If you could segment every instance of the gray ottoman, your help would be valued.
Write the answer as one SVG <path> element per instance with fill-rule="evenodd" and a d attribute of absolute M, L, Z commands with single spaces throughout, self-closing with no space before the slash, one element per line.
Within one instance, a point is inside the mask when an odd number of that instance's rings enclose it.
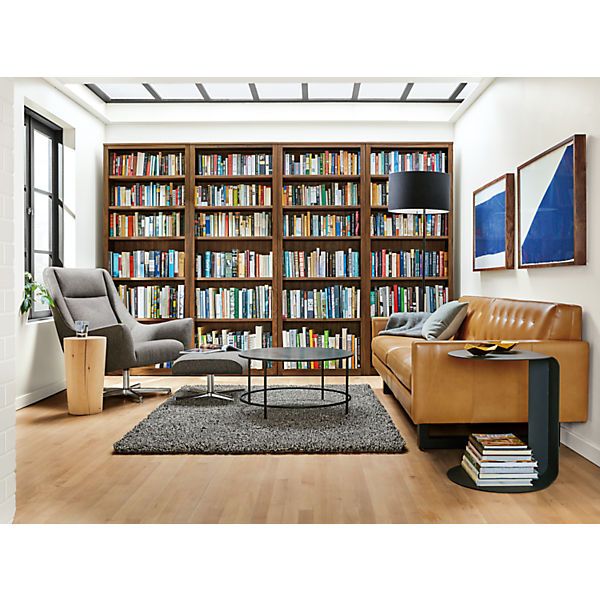
<path fill-rule="evenodd" d="M 238 352 L 232 351 L 211 353 L 193 352 L 184 354 L 172 364 L 172 375 L 181 376 L 207 376 L 207 389 L 205 393 L 190 397 L 191 398 L 213 398 L 227 400 L 233 400 L 232 397 L 215 393 L 214 388 L 214 375 L 242 375 L 247 374 L 248 361 L 239 357 Z"/>

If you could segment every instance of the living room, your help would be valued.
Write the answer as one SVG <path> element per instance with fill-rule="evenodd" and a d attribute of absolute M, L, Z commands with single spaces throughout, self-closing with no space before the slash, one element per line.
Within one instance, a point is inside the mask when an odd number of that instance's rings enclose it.
<path fill-rule="evenodd" d="M 374 69 L 368 53 L 340 70 L 274 63 L 269 69 L 238 68 L 234 46 L 223 55 L 224 64 L 200 70 L 184 60 L 179 68 L 115 69 L 101 52 L 86 65 L 63 49 L 62 60 L 33 70 L 34 55 L 25 53 L 22 66 L 0 72 L 0 522 L 13 550 L 35 543 L 50 554 L 56 529 L 18 525 L 115 524 L 113 543 L 100 528 L 59 528 L 63 554 L 77 544 L 103 555 L 118 541 L 143 554 L 152 537 L 181 547 L 181 563 L 165 557 L 164 569 L 194 569 L 190 551 L 212 563 L 235 550 L 277 562 L 280 577 L 291 565 L 271 549 L 281 543 L 301 565 L 303 551 L 331 542 L 337 567 L 344 569 L 344 544 L 393 550 L 395 534 L 443 563 L 448 545 L 469 553 L 470 528 L 410 528 L 406 525 L 480 525 L 476 534 L 505 552 L 524 540 L 546 561 L 554 560 L 541 525 L 600 523 L 600 454 L 598 280 L 595 192 L 598 187 L 596 138 L 600 133 L 600 82 L 591 63 L 575 73 L 518 53 L 472 56 L 464 39 L 451 68 L 432 63 L 416 70 L 382 62 Z M 560 528 L 564 544 L 577 544 L 591 530 Z M 254 529 L 191 526 L 260 524 L 265 545 L 256 544 Z M 385 524 L 385 529 L 326 528 L 330 525 Z M 86 571 L 84 555 L 72 558 L 74 570 Z M 210 577 L 229 577 L 219 566 Z M 189 538 L 204 537 L 201 551 Z M 489 524 L 520 527 L 500 531 Z"/>

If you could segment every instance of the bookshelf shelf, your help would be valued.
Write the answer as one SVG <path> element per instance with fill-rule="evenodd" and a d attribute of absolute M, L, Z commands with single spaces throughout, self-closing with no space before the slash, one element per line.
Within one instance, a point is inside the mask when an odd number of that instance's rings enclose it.
<path fill-rule="evenodd" d="M 185 210 L 185 206 L 109 206 L 108 210 L 112 212 L 176 212 Z"/>
<path fill-rule="evenodd" d="M 272 211 L 274 207 L 270 206 L 195 206 L 195 210 L 198 212 L 259 212 Z"/>
<path fill-rule="evenodd" d="M 388 211 L 385 205 L 372 204 L 371 194 L 380 201 L 389 175 L 374 172 L 373 165 L 381 164 L 383 154 L 397 151 L 402 155 L 419 153 L 442 156 L 445 169 L 453 176 L 453 145 L 449 142 L 360 143 L 333 143 L 167 144 L 107 144 L 104 148 L 104 247 L 105 267 L 109 267 L 109 252 L 166 251 L 184 252 L 185 276 L 152 278 L 116 277 L 117 286 L 185 286 L 184 316 L 193 318 L 197 329 L 205 331 L 227 329 L 233 332 L 253 331 L 262 325 L 264 334 L 272 334 L 273 346 L 281 346 L 284 331 L 311 329 L 315 335 L 322 335 L 327 329 L 330 337 L 345 331 L 354 335 L 360 344 L 360 369 L 350 369 L 352 374 L 372 374 L 370 355 L 371 322 L 370 313 L 371 294 L 376 289 L 396 286 L 413 289 L 421 286 L 422 279 L 417 277 L 371 277 L 371 253 L 388 250 L 392 253 L 422 249 L 424 236 L 370 236 L 372 218 L 377 227 Z M 360 318 L 344 319 L 287 319 L 282 316 L 282 291 L 322 289 L 330 286 L 353 287 L 360 291 Z M 260 286 L 272 286 L 272 318 L 250 319 L 246 318 L 204 319 L 196 317 L 195 294 L 198 289 L 208 294 L 208 288 L 244 288 L 254 290 Z M 285 277 L 282 266 L 283 253 L 304 251 L 307 256 L 318 248 L 323 252 L 358 252 L 358 277 Z M 261 255 L 273 253 L 273 273 L 271 277 L 196 277 L 196 255 L 213 252 L 229 253 L 236 249 L 241 252 L 253 251 Z M 261 212 L 270 214 L 272 236 L 200 237 L 195 235 L 195 217 L 203 220 L 207 214 L 240 213 L 244 218 Z M 146 217 L 158 212 L 177 212 L 184 225 L 182 236 L 109 237 L 109 219 L 139 213 Z M 137 153 L 183 154 L 182 175 L 140 176 L 112 175 L 112 157 Z M 329 213 L 345 220 L 358 213 L 361 236 L 283 236 L 283 220 L 304 213 L 317 221 Z M 184 186 L 184 206 L 112 206 L 115 188 L 155 183 Z M 288 155 L 294 155 L 292 162 L 298 162 L 300 154 L 341 156 L 340 151 L 352 153 L 353 166 L 360 174 L 310 175 L 285 173 Z M 211 156 L 229 169 L 233 154 L 243 155 L 242 162 L 236 167 L 239 174 L 244 160 L 253 155 L 266 155 L 271 166 L 269 174 L 203 175 L 198 174 L 200 155 Z M 448 217 L 448 235 L 426 236 L 427 251 L 447 252 L 448 272 L 447 277 L 426 277 L 426 285 L 448 287 L 448 298 L 453 298 L 453 255 L 452 212 Z M 251 186 L 250 198 L 263 198 L 262 185 L 270 189 L 270 205 L 245 206 L 211 205 L 196 206 L 196 193 L 206 201 L 237 197 L 209 187 L 236 186 L 243 184 Z M 341 198 L 359 198 L 356 205 L 337 204 L 313 205 L 284 204 L 292 194 L 307 201 L 339 202 Z M 278 364 L 270 373 L 307 376 L 319 374 L 317 369 L 285 369 Z M 149 368 L 139 370 L 145 374 L 169 373 L 169 370 Z M 344 369 L 326 369 L 326 375 L 344 374 Z M 168 319 L 139 319 L 143 323 L 161 322 Z M 260 167 L 252 170 L 264 170 L 266 163 L 260 157 Z M 327 166 L 325 170 L 339 171 L 343 169 Z M 217 171 L 207 158 L 213 173 Z"/>
<path fill-rule="evenodd" d="M 320 212 L 351 211 L 355 212 L 361 209 L 360 205 L 338 205 L 318 206 L 284 205 L 281 209 L 285 212 L 313 212 L 311 211 Z"/>
<path fill-rule="evenodd" d="M 196 183 L 204 182 L 211 183 L 209 182 L 218 183 L 240 183 L 257 181 L 262 182 L 269 182 L 273 180 L 273 175 L 200 175 L 196 174 L 195 179 Z"/>
<path fill-rule="evenodd" d="M 121 182 L 169 182 L 175 181 L 182 182 L 186 179 L 185 175 L 178 175 L 142 176 L 109 175 L 108 178 L 109 181 Z"/>
<path fill-rule="evenodd" d="M 110 241 L 128 242 L 145 241 L 182 241 L 187 238 L 184 236 L 148 236 L 144 237 L 134 236 L 126 237 L 128 236 L 116 236 L 107 238 Z"/>

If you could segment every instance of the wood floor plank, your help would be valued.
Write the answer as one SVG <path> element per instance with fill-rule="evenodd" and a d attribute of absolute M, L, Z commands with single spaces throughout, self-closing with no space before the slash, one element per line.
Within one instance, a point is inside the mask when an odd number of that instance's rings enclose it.
<path fill-rule="evenodd" d="M 102 414 L 78 417 L 68 415 L 64 392 L 17 412 L 17 523 L 579 523 L 600 523 L 600 469 L 566 447 L 561 447 L 559 479 L 549 488 L 538 493 L 513 495 L 478 492 L 456 486 L 446 478 L 446 470 L 459 462 L 461 450 L 418 451 L 415 428 L 393 397 L 383 394 L 380 378 L 355 376 L 350 383 L 370 383 L 408 444 L 405 453 L 393 455 L 113 456 L 111 445 L 165 400 L 164 396 L 150 397 L 141 405 L 110 397 Z M 198 382 L 189 378 L 147 377 L 144 385 L 177 387 Z M 220 378 L 218 382 L 242 385 L 240 378 Z M 283 385 L 297 383 L 293 377 L 283 377 L 277 382 Z M 106 386 L 118 384 L 117 378 L 107 378 Z M 330 383 L 341 383 L 344 379 L 331 376 Z"/>

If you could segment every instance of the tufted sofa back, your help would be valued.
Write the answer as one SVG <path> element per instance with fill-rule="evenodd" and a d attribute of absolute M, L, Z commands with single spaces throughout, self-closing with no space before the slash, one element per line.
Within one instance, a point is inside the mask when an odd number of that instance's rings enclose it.
<path fill-rule="evenodd" d="M 475 340 L 495 339 L 518 340 L 581 340 L 582 330 L 582 311 L 580 306 L 556 303 L 473 296 L 464 296 L 459 299 L 469 303 L 467 315 L 455 337 L 456 339 Z"/>

